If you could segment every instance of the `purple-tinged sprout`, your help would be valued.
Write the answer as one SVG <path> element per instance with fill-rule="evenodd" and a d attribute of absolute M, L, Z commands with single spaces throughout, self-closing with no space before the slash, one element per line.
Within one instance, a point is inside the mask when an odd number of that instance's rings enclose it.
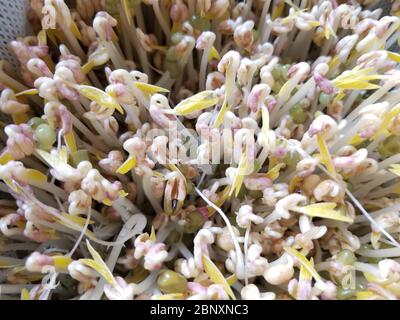
<path fill-rule="evenodd" d="M 202 50 L 203 50 L 202 57 L 200 65 L 199 82 L 199 91 L 203 91 L 205 87 L 206 77 L 207 66 L 210 53 L 216 38 L 216 35 L 212 32 L 206 31 L 202 33 L 201 33 L 196 42 L 196 48 Z"/>
<path fill-rule="evenodd" d="M 118 50 L 113 42 L 113 29 L 117 24 L 117 20 L 116 20 L 106 12 L 102 11 L 97 13 L 93 21 L 93 28 L 98 36 L 100 42 L 104 45 L 111 60 L 115 68 L 120 68 L 124 67 L 124 59 L 121 54 Z"/>
<path fill-rule="evenodd" d="M 172 4 L 171 8 L 170 9 L 170 16 L 171 20 L 177 25 L 175 27 L 179 26 L 179 25 L 185 21 L 187 21 L 189 14 L 188 8 L 182 0 L 177 0 L 176 3 Z"/>
<path fill-rule="evenodd" d="M 48 46 L 41 45 L 37 45 L 37 41 L 35 37 L 32 37 L 28 39 L 23 39 L 18 41 L 14 41 L 10 42 L 10 47 L 20 63 L 21 67 L 21 71 L 23 78 L 25 82 L 28 86 L 33 86 L 34 79 L 30 73 L 27 64 L 30 59 L 35 58 L 42 58 L 48 54 Z"/>
<path fill-rule="evenodd" d="M 254 22 L 252 21 L 247 21 L 242 24 L 236 27 L 234 31 L 234 40 L 237 46 L 238 46 L 245 49 L 250 52 L 254 41 L 254 36 L 253 32 L 254 26 Z"/>
<path fill-rule="evenodd" d="M 143 49 L 148 53 L 150 53 L 159 48 L 158 40 L 157 39 L 154 34 L 145 34 L 141 29 L 137 28 L 136 27 L 137 36 Z"/>
<path fill-rule="evenodd" d="M 33 58 L 28 61 L 26 65 L 28 70 L 33 74 L 38 77 L 45 77 L 52 78 L 53 74 L 48 67 L 44 61 L 38 58 Z"/>
<path fill-rule="evenodd" d="M 7 149 L 14 159 L 18 160 L 30 155 L 34 152 L 35 147 L 33 133 L 30 127 L 26 124 L 21 124 L 19 125 L 9 125 L 4 128 L 4 130 L 8 137 L 7 142 Z"/>
<path fill-rule="evenodd" d="M 247 101 L 247 105 L 251 111 L 251 112 L 256 113 L 259 111 L 264 104 L 266 97 L 270 94 L 271 90 L 269 86 L 265 84 L 260 84 L 253 86 L 253 87 L 248 97 Z"/>
<path fill-rule="evenodd" d="M 233 35 L 235 29 L 243 23 L 243 21 L 241 17 L 240 17 L 235 20 L 230 20 L 232 19 L 225 20 L 219 23 L 218 27 L 218 31 L 225 35 Z"/>
<path fill-rule="evenodd" d="M 168 253 L 166 250 L 166 245 L 163 243 L 155 243 L 150 237 L 147 233 L 145 233 L 138 236 L 135 241 L 135 251 L 134 255 L 135 259 L 139 259 L 144 257 L 144 268 L 150 271 L 157 270 L 161 269 L 161 267 L 168 255 Z"/>

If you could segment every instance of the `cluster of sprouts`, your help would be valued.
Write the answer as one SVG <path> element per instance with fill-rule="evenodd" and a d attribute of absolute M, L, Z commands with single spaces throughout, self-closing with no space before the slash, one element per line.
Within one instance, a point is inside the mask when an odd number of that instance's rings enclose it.
<path fill-rule="evenodd" d="M 7 61 L 0 62 L 0 145 L 0 285 L 0 299 L 44 300 L 49 299 L 115 300 L 174 299 L 226 300 L 230 299 L 299 300 L 400 300 L 400 55 L 397 51 L 400 32 L 400 0 L 390 1 L 385 12 L 377 0 L 243 0 L 75 0 L 73 5 L 63 0 L 31 0 L 27 16 L 33 35 L 19 37 L 8 44 L 20 67 L 15 71 Z"/>

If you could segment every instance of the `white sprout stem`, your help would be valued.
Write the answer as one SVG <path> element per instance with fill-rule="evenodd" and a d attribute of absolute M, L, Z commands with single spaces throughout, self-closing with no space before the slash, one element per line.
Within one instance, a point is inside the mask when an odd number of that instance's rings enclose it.
<path fill-rule="evenodd" d="M 178 253 L 178 251 L 177 244 L 172 244 L 171 248 L 168 253 L 168 255 L 165 261 L 170 261 L 175 258 Z"/>
<path fill-rule="evenodd" d="M 137 24 L 141 30 L 145 33 L 146 33 L 146 23 L 145 25 L 143 14 L 141 9 L 140 4 L 134 6 L 134 14 L 136 18 Z"/>
<path fill-rule="evenodd" d="M 387 41 L 385 46 L 386 50 L 390 50 L 393 47 L 400 36 L 400 31 L 395 32 L 391 37 L 390 35 L 390 37 Z"/>
<path fill-rule="evenodd" d="M 357 98 L 360 92 L 360 90 L 355 90 L 351 92 L 344 103 L 343 108 L 343 114 L 347 114 Z"/>
<path fill-rule="evenodd" d="M 366 234 L 361 237 L 359 237 L 360 246 L 361 245 L 363 245 L 369 243 L 371 241 L 371 237 L 372 233 L 368 233 Z"/>
<path fill-rule="evenodd" d="M 231 286 L 231 287 L 239 293 L 241 293 L 242 288 L 244 287 L 242 283 L 238 281 L 236 283 Z"/>
<path fill-rule="evenodd" d="M 4 294 L 20 294 L 21 290 L 25 288 L 26 289 L 31 289 L 36 285 L 32 284 L 4 284 L 0 285 L 0 296 L 2 296 Z"/>
<path fill-rule="evenodd" d="M 159 6 L 159 2 L 158 0 L 154 0 L 152 4 L 155 15 L 159 23 L 162 30 L 166 37 L 167 41 L 169 41 L 170 35 L 170 30 L 168 24 L 164 18 Z"/>
<path fill-rule="evenodd" d="M 136 87 L 134 82 L 129 82 L 128 85 L 138 102 L 138 105 L 141 106 L 145 107 L 147 109 L 149 108 L 150 100 L 146 98 L 140 90 Z"/>
<path fill-rule="evenodd" d="M 163 73 L 160 79 L 157 81 L 156 86 L 164 87 L 168 84 L 169 84 L 171 80 L 172 80 L 168 71 L 164 73 Z"/>
<path fill-rule="evenodd" d="M 283 53 L 281 51 L 283 50 L 284 46 L 288 41 L 288 34 L 286 33 L 284 34 L 280 34 L 276 40 L 275 39 L 274 46 L 274 51 L 275 55 L 279 56 Z"/>
<path fill-rule="evenodd" d="M 178 249 L 182 255 L 183 255 L 186 260 L 188 260 L 192 258 L 193 258 L 193 256 L 192 252 L 188 249 L 184 243 L 180 242 L 179 241 L 178 248 Z"/>
<path fill-rule="evenodd" d="M 11 207 L 15 207 L 15 201 L 8 199 L 0 199 L 0 205 L 8 206 Z"/>
<path fill-rule="evenodd" d="M 264 224 L 266 225 L 271 224 L 276 221 L 281 219 L 281 216 L 274 210 L 273 212 L 266 217 L 263 223 Z"/>
<path fill-rule="evenodd" d="M 374 103 L 380 99 L 383 96 L 395 85 L 395 81 L 391 79 L 388 79 L 384 84 L 382 87 L 377 90 L 370 96 L 365 100 L 346 117 L 347 123 L 347 125 L 351 125 L 355 118 L 358 117 L 359 113 L 364 107 Z"/>
<path fill-rule="evenodd" d="M 169 235 L 174 228 L 176 226 L 172 225 L 168 225 L 170 226 L 164 227 L 159 229 L 156 235 L 157 242 L 163 242 Z"/>
<path fill-rule="evenodd" d="M 386 169 L 393 164 L 400 162 L 400 154 L 396 154 L 384 160 L 379 162 L 378 165 L 378 170 L 382 170 Z"/>
<path fill-rule="evenodd" d="M 212 44 L 208 44 L 210 45 L 207 45 L 203 52 L 201 60 L 199 78 L 199 91 L 203 91 L 205 87 L 206 78 L 206 74 L 208 63 L 208 58 L 210 54 L 212 46 Z"/>
<path fill-rule="evenodd" d="M 64 24 L 62 19 L 58 19 L 57 23 L 58 22 L 60 26 L 60 28 L 65 36 L 68 43 L 69 43 L 73 50 L 76 55 L 78 55 L 83 61 L 85 58 L 85 54 L 80 45 L 78 41 L 75 36 L 74 36 L 70 30 L 70 28 Z"/>
<path fill-rule="evenodd" d="M 119 149 L 121 148 L 121 143 L 118 138 L 116 134 L 110 127 L 106 127 L 102 126 L 104 129 L 106 136 L 107 134 L 109 138 L 111 143 L 114 148 Z"/>
<path fill-rule="evenodd" d="M 360 174 L 361 175 L 351 177 L 350 179 L 352 184 L 355 185 L 364 182 L 369 181 L 373 179 L 373 175 L 370 173 L 364 173 L 364 172 Z"/>
<path fill-rule="evenodd" d="M 98 89 L 103 89 L 103 85 L 100 82 L 95 73 L 92 70 L 87 73 L 87 75 L 88 77 L 95 87 L 100 88 Z"/>
<path fill-rule="evenodd" d="M 115 41 L 111 40 L 111 42 L 113 46 L 116 50 L 119 55 L 119 58 L 120 56 L 122 60 L 124 63 L 125 59 L 124 54 L 121 47 L 119 43 L 119 41 Z"/>
<path fill-rule="evenodd" d="M 46 181 L 47 182 L 30 182 L 30 184 L 36 187 L 48 192 L 48 193 L 57 195 L 59 197 L 63 200 L 67 200 L 68 196 L 68 195 L 64 190 L 57 186 L 52 183 L 50 183 Z"/>
<path fill-rule="evenodd" d="M 350 191 L 346 188 L 345 191 L 346 193 L 352 201 L 358 208 L 375 227 L 390 240 L 391 244 L 395 245 L 396 247 L 400 248 L 400 244 L 380 225 L 373 219 L 370 215 L 363 207 L 359 201 L 354 197 Z"/>
<path fill-rule="evenodd" d="M 129 32 L 127 33 L 123 31 L 128 30 L 129 30 L 130 26 L 129 19 L 133 22 L 133 17 L 129 18 L 128 19 L 126 15 L 130 13 L 128 12 L 124 12 L 124 6 L 122 1 L 119 1 L 117 5 L 118 11 L 120 17 L 121 27 L 120 33 L 122 33 L 123 44 L 125 48 L 127 57 L 132 60 L 133 60 L 133 56 L 132 47 L 129 38 Z M 135 8 L 134 11 L 135 13 Z"/>
<path fill-rule="evenodd" d="M 368 148 L 366 148 L 369 154 L 371 153 L 378 147 L 379 143 L 383 141 L 386 137 L 384 135 L 380 135 L 380 136 L 370 143 L 367 147 Z"/>
<path fill-rule="evenodd" d="M 261 38 L 261 40 L 264 44 L 264 42 L 269 41 L 270 36 L 272 31 L 272 21 L 268 15 L 265 19 L 262 29 Z"/>
<path fill-rule="evenodd" d="M 355 252 L 360 255 L 365 257 L 378 258 L 385 258 L 400 257 L 400 247 L 395 247 L 397 248 L 379 249 L 375 250 L 369 249 L 361 249 Z"/>
<path fill-rule="evenodd" d="M 53 229 L 57 231 L 62 233 L 67 234 L 74 236 L 80 231 L 81 227 L 73 227 L 67 226 L 57 223 L 51 223 L 43 220 L 40 220 L 36 218 L 30 218 L 30 221 L 36 225 L 40 227 L 46 227 L 50 229 Z"/>
<path fill-rule="evenodd" d="M 159 271 L 157 269 L 156 271 L 152 271 L 148 277 L 137 285 L 136 287 L 135 294 L 138 295 L 143 293 L 152 287 L 152 286 L 155 282 L 158 276 Z"/>
<path fill-rule="evenodd" d="M 0 295 L 0 300 L 4 301 L 19 300 L 21 299 L 14 297 L 16 296 L 4 295 Z"/>
<path fill-rule="evenodd" d="M 251 10 L 252 6 L 252 0 L 245 0 L 245 7 L 242 12 L 242 15 L 241 15 L 244 21 L 246 20 L 248 15 Z"/>
<path fill-rule="evenodd" d="M 277 104 L 273 111 L 272 112 L 272 118 L 274 115 L 274 111 L 277 112 L 282 105 L 289 99 L 291 93 L 296 86 L 300 81 L 303 75 L 303 73 L 301 72 L 296 73 L 291 79 L 288 80 L 287 85 L 286 92 L 282 93 L 282 94 L 278 99 Z"/>
<path fill-rule="evenodd" d="M 71 113 L 71 116 L 72 122 L 75 128 L 79 131 L 95 146 L 101 150 L 104 151 L 106 150 L 104 146 L 104 144 L 102 140 L 101 140 L 90 131 L 82 122 Z"/>
<path fill-rule="evenodd" d="M 187 71 L 187 78 L 188 76 L 187 83 L 187 87 L 190 88 L 195 89 L 195 83 L 197 76 L 197 72 L 194 66 L 193 56 L 193 52 L 191 52 L 188 57 L 188 59 L 185 70 Z M 206 77 L 207 76 L 204 76 L 204 80 Z"/>
<path fill-rule="evenodd" d="M 248 284 L 248 272 L 247 268 L 248 250 L 248 245 L 250 234 L 251 229 L 251 225 L 249 225 L 246 229 L 244 240 L 244 265 L 245 283 L 246 287 Z"/>
<path fill-rule="evenodd" d="M 80 143 L 81 143 L 81 147 L 86 150 L 93 155 L 98 156 L 103 158 L 107 157 L 107 154 L 102 150 L 101 150 L 96 146 L 94 146 L 91 144 L 81 140 Z M 104 142 L 102 146 L 104 149 Z"/>
<path fill-rule="evenodd" d="M 369 193 L 369 198 L 372 199 L 376 199 L 384 197 L 390 194 L 396 193 L 396 188 L 400 187 L 399 183 L 395 183 L 385 188 L 379 188 L 379 189 Z"/>
<path fill-rule="evenodd" d="M 17 92 L 26 91 L 24 90 L 30 89 L 13 78 L 0 69 L 0 81 L 4 86 L 8 87 L 14 91 Z M 36 96 L 38 99 L 38 102 L 40 102 L 40 98 Z M 29 95 L 31 96 L 35 96 L 36 95 Z M 0 67 L 2 67 L 2 66 L 0 63 Z"/>
<path fill-rule="evenodd" d="M 34 251 L 40 246 L 36 243 L 26 242 L 22 243 L 12 243 L 4 245 L 1 248 L 2 252 L 14 251 L 25 250 Z M 0 257 L 0 261 L 1 259 L 3 262 L 4 257 Z M 18 260 L 20 259 L 15 259 Z"/>
<path fill-rule="evenodd" d="M 222 210 L 212 202 L 196 187 L 195 186 L 195 190 L 206 203 L 218 212 L 224 221 L 227 226 L 229 232 L 234 244 L 235 248 L 236 256 L 237 260 L 236 267 L 236 272 L 237 276 L 239 279 L 243 279 L 244 275 L 244 258 L 239 244 L 234 233 L 232 226 L 229 220 Z"/>
<path fill-rule="evenodd" d="M 159 1 L 160 9 L 161 12 L 168 27 L 168 30 L 171 30 L 171 26 L 170 15 L 169 8 L 170 10 L 169 4 L 164 1 Z"/>
<path fill-rule="evenodd" d="M 157 214 L 160 213 L 162 213 L 164 211 L 161 205 L 160 204 L 160 199 L 157 199 L 154 194 L 151 187 L 150 180 L 151 176 L 147 175 L 146 175 L 142 178 L 143 184 L 143 189 L 144 193 L 152 206 L 154 210 Z"/>
<path fill-rule="evenodd" d="M 301 86 L 300 90 L 287 101 L 279 110 L 277 114 L 275 116 L 273 110 L 271 119 L 272 123 L 274 123 L 283 116 L 289 112 L 290 108 L 303 99 L 315 85 L 315 82 L 313 78 L 310 78 L 305 84 Z"/>
<path fill-rule="evenodd" d="M 124 52 L 127 59 L 127 60 L 134 61 L 133 52 L 131 44 L 129 40 L 128 35 L 124 30 L 127 30 L 129 27 L 129 25 L 126 20 L 125 17 L 121 17 L 120 19 L 122 28 L 120 32 L 120 37 L 122 38 L 121 40 Z"/>
<path fill-rule="evenodd" d="M 288 54 L 289 54 L 298 61 L 305 61 L 307 58 L 307 56 L 311 46 L 314 33 L 314 30 L 311 30 L 307 31 L 304 30 L 300 31 L 298 35 L 297 35 L 293 45 L 293 49 L 289 50 Z"/>
<path fill-rule="evenodd" d="M 223 36 L 220 32 L 217 32 L 216 35 L 216 39 L 214 43 L 214 46 L 217 50 L 219 52 L 221 48 Z M 216 30 L 217 29 L 219 24 L 218 20 L 212 20 L 212 29 Z"/>
<path fill-rule="evenodd" d="M 301 3 L 299 7 L 301 9 L 305 9 L 308 3 L 308 0 L 301 0 Z"/>
<path fill-rule="evenodd" d="M 117 201 L 121 204 L 120 205 L 130 212 L 131 214 L 140 213 L 141 213 L 141 210 L 140 210 L 129 200 L 125 198 L 119 198 L 119 199 L 115 201 Z"/>
<path fill-rule="evenodd" d="M 46 221 L 42 220 L 38 221 L 32 220 L 34 222 L 38 225 L 42 225 L 51 229 L 54 229 L 66 233 L 75 235 L 77 232 L 81 232 L 82 226 L 67 219 L 63 215 L 59 214 L 57 210 L 45 204 L 40 202 L 31 195 L 24 192 L 25 197 L 42 208 L 48 213 L 65 223 L 66 226 L 62 225 L 59 223 L 50 223 Z M 87 233 L 88 238 L 97 243 L 102 244 L 108 246 L 117 244 L 113 242 L 103 241 L 98 239 L 94 237 Z M 126 200 L 121 198 L 118 200 Z M 134 208 L 133 204 L 132 205 Z"/>
<path fill-rule="evenodd" d="M 234 41 L 232 40 L 233 41 L 228 41 L 221 50 L 220 55 L 222 56 L 230 50 L 230 48 L 234 45 Z"/>
<path fill-rule="evenodd" d="M 390 172 L 387 172 L 387 173 L 380 174 L 382 173 L 377 173 L 373 180 L 367 183 L 363 184 L 360 187 L 354 194 L 358 197 L 363 197 L 367 195 L 371 190 L 379 186 L 384 183 L 394 179 L 398 176 Z"/>
<path fill-rule="evenodd" d="M 343 144 L 352 138 L 357 133 L 359 129 L 363 124 L 361 121 L 356 122 L 358 123 L 353 124 L 353 126 L 347 128 L 342 129 L 342 132 L 340 132 L 340 137 L 336 140 L 331 148 L 332 151 L 336 152 L 339 148 L 343 146 Z"/>
<path fill-rule="evenodd" d="M 138 204 L 142 204 L 144 200 L 144 193 L 143 184 L 142 182 L 143 178 L 135 173 L 133 170 L 131 173 L 132 178 L 135 183 L 136 187 L 137 185 L 136 196 L 136 200 Z"/>
<path fill-rule="evenodd" d="M 147 219 L 143 214 L 139 213 L 130 217 L 126 222 L 122 228 L 117 238 L 117 242 L 126 239 L 124 239 L 128 233 L 132 236 L 132 234 L 140 234 L 146 226 Z M 114 270 L 118 258 L 123 247 L 123 242 L 121 244 L 114 246 L 106 262 L 107 266 L 111 272 Z M 91 295 L 89 299 L 92 300 L 98 300 L 102 297 L 104 290 L 104 286 L 106 283 L 106 281 L 103 277 L 97 284 Z"/>
<path fill-rule="evenodd" d="M 196 1 L 194 0 L 188 0 L 188 5 L 190 16 L 192 16 L 195 12 L 195 7 Z"/>
<path fill-rule="evenodd" d="M 8 187 L 5 183 L 1 182 L 0 183 L 0 191 L 4 193 L 9 193 L 9 191 L 10 191 Z"/>
<path fill-rule="evenodd" d="M 71 101 L 71 103 L 73 106 L 75 110 L 82 119 L 84 114 L 87 110 L 85 110 L 81 104 L 82 103 L 80 103 L 76 101 Z"/>
<path fill-rule="evenodd" d="M 16 258 L 5 256 L 0 256 L 0 262 L 3 263 L 18 265 L 24 263 L 24 261 L 25 260 Z M 32 243 L 18 243 L 16 244 L 4 245 L 1 247 L 2 251 L 2 252 L 6 252 L 5 248 L 7 247 L 8 249 L 6 250 L 18 250 L 11 247 L 14 245 L 25 245 L 26 248 L 26 244 L 31 244 L 32 246 Z M 36 244 L 35 248 L 38 247 L 38 244 Z M 19 247 L 14 247 L 17 248 Z"/>
<path fill-rule="evenodd" d="M 96 210 L 92 208 L 91 209 L 91 215 L 93 219 L 94 219 L 101 224 L 103 224 L 104 225 L 109 223 L 109 220 L 102 215 L 101 213 Z"/>
<path fill-rule="evenodd" d="M 19 92 L 24 91 L 30 89 L 7 74 L 2 70 L 1 69 L 2 65 L 0 60 L 0 83 L 16 92 Z M 40 106 L 44 105 L 42 100 L 39 96 L 35 95 L 27 95 L 27 98 L 31 99 L 36 105 Z"/>
<path fill-rule="evenodd" d="M 82 240 L 85 234 L 87 229 L 90 222 L 91 214 L 91 207 L 89 207 L 88 210 L 88 212 L 86 220 L 81 232 L 78 238 L 70 252 L 66 255 L 70 257 L 71 257 L 78 247 Z"/>
<path fill-rule="evenodd" d="M 104 128 L 99 122 L 97 119 L 93 118 L 91 118 L 90 121 L 95 130 L 99 133 L 108 147 L 115 147 L 115 143 L 112 138 L 112 137 L 109 136 Z"/>
<path fill-rule="evenodd" d="M 272 0 L 265 0 L 264 3 L 263 8 L 260 19 L 259 18 L 258 25 L 258 30 L 262 31 L 264 30 L 262 30 L 265 24 L 266 18 L 270 7 L 271 1 Z"/>
<path fill-rule="evenodd" d="M 50 282 L 45 284 L 42 286 L 46 288 L 41 294 L 39 298 L 39 300 L 46 300 L 49 298 L 52 288 L 53 290 L 56 286 L 56 281 L 58 274 L 59 273 L 55 272 L 45 276 L 42 281 L 46 279 L 47 281 L 47 277 L 50 277 Z"/>
<path fill-rule="evenodd" d="M 320 56 L 327 56 L 333 44 L 335 44 L 335 40 L 333 36 L 329 36 L 331 37 L 326 41 L 325 42 L 321 50 Z M 335 19 L 332 29 L 336 35 L 336 33 L 339 25 L 339 19 Z"/>
<path fill-rule="evenodd" d="M 132 108 L 137 107 L 131 105 L 121 104 L 127 114 L 127 117 L 132 124 L 137 128 L 140 128 L 142 124 L 139 118 Z"/>
<path fill-rule="evenodd" d="M 115 47 L 111 41 L 104 41 L 104 47 L 105 47 L 110 58 L 113 64 L 115 69 L 121 69 L 124 67 L 124 63 Z"/>
<path fill-rule="evenodd" d="M 400 98 L 400 90 L 392 90 L 389 92 L 383 97 L 384 101 L 388 102 L 391 107 L 395 105 L 399 102 Z"/>
<path fill-rule="evenodd" d="M 131 42 L 131 44 L 135 49 L 139 57 L 140 63 L 141 66 L 144 72 L 149 76 L 151 75 L 151 70 L 149 67 L 149 63 L 147 55 L 143 48 L 140 44 L 139 39 L 137 35 L 136 27 L 133 18 L 132 20 L 132 26 L 130 26 L 127 30 L 128 33 L 129 31 L 129 38 Z"/>
<path fill-rule="evenodd" d="M 183 79 L 183 73 L 180 73 L 180 74 L 176 80 L 176 81 L 173 87 L 173 90 L 172 94 L 173 96 L 177 96 L 179 91 L 182 87 Z M 181 61 L 182 69 L 185 65 L 186 67 L 186 61 L 183 61 L 182 63 Z"/>
<path fill-rule="evenodd" d="M 387 40 L 389 39 L 391 35 L 397 31 L 400 25 L 400 23 L 397 19 L 397 21 L 393 23 L 392 24 L 389 29 L 387 29 L 383 36 L 379 38 L 379 39 L 376 44 L 376 48 L 377 50 L 381 47 L 385 45 L 386 45 Z"/>
<path fill-rule="evenodd" d="M 42 172 L 43 173 L 47 172 L 48 168 L 42 165 L 36 158 L 26 157 L 25 158 L 20 160 L 25 166 L 30 168 L 35 169 Z"/>

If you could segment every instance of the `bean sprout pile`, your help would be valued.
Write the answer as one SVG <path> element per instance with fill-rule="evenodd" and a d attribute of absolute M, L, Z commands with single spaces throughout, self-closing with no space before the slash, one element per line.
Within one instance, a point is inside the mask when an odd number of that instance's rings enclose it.
<path fill-rule="evenodd" d="M 19 65 L 16 69 L 7 61 L 0 61 L 0 192 L 0 299 L 43 300 L 230 300 L 399 300 L 400 294 L 400 56 L 397 49 L 400 32 L 400 0 L 389 1 L 385 12 L 377 0 L 248 0 L 241 2 L 230 0 L 31 0 L 27 18 L 32 29 L 30 35 L 16 38 L 8 44 Z"/>

